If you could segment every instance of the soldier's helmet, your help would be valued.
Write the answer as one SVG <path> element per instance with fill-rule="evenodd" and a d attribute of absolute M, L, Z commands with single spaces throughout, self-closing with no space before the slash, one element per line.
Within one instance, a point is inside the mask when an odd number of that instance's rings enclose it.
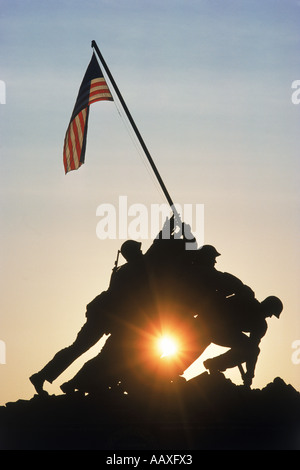
<path fill-rule="evenodd" d="M 283 305 L 281 301 L 278 297 L 274 296 L 269 296 L 261 302 L 262 309 L 265 314 L 273 315 L 279 318 L 281 313 L 283 309 Z"/>
<path fill-rule="evenodd" d="M 220 256 L 220 255 L 214 246 L 210 245 L 204 245 L 198 250 L 197 251 L 197 255 L 199 255 L 201 257 L 210 258 L 214 259 L 218 256 Z"/>
<path fill-rule="evenodd" d="M 128 240 L 122 244 L 121 249 L 121 253 L 127 261 L 136 257 L 136 256 L 141 254 L 141 242 L 139 242 L 132 240 Z"/>

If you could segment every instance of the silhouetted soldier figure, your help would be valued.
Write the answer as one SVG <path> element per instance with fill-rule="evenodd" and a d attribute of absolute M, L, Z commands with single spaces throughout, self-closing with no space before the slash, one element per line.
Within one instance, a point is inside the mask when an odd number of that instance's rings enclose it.
<path fill-rule="evenodd" d="M 164 228 L 160 233 L 146 253 L 142 254 L 140 248 L 141 244 L 131 240 L 124 243 L 122 247 L 122 254 L 131 262 L 121 267 L 113 279 L 110 287 L 114 288 L 117 282 L 115 311 L 117 312 L 110 336 L 99 354 L 84 365 L 73 378 L 61 386 L 62 391 L 69 393 L 79 390 L 83 392 L 95 393 L 114 386 L 119 382 L 141 384 L 145 376 L 151 376 L 151 372 L 147 372 L 146 357 L 149 353 L 149 340 L 154 324 L 157 331 L 159 320 L 159 309 L 165 300 L 169 301 L 170 295 L 173 288 L 173 280 L 176 270 L 176 262 L 181 259 L 185 249 L 184 245 L 185 239 L 173 238 L 172 221 L 166 221 Z M 169 239 L 164 231 L 167 222 L 171 222 Z M 153 346 L 151 344 L 150 355 Z"/>
<path fill-rule="evenodd" d="M 260 342 L 267 330 L 266 318 L 274 316 L 279 317 L 283 307 L 281 300 L 274 296 L 270 296 L 260 303 L 256 298 L 254 291 L 232 274 L 215 270 L 216 257 L 220 255 L 215 248 L 209 245 L 205 245 L 195 253 L 195 266 L 200 268 L 195 280 L 200 281 L 200 288 L 208 293 L 205 305 L 197 319 L 199 323 L 199 336 L 198 340 L 201 345 L 201 354 L 210 343 L 232 348 L 231 350 L 216 358 L 210 359 L 203 364 L 212 371 L 224 371 L 228 368 L 239 366 L 246 361 L 246 371 L 245 375 L 240 367 L 245 385 L 251 385 L 258 356 L 260 351 L 259 346 Z"/>
<path fill-rule="evenodd" d="M 143 282 L 144 278 L 141 272 L 142 260 L 141 243 L 128 240 L 121 246 L 121 253 L 128 262 L 119 268 L 115 267 L 112 274 L 108 290 L 103 292 L 87 305 L 86 314 L 86 322 L 78 334 L 73 344 L 56 353 L 52 360 L 39 372 L 32 375 L 30 379 L 38 394 L 48 394 L 43 389 L 44 382 L 47 381 L 51 383 L 79 357 L 97 343 L 102 336 L 111 334 L 116 325 L 116 320 L 120 303 L 125 303 L 125 298 L 130 290 L 134 288 L 136 296 L 138 296 L 138 288 L 137 284 L 133 279 L 138 279 L 139 283 Z"/>
<path fill-rule="evenodd" d="M 243 373 L 243 380 L 245 385 L 250 386 L 254 377 L 254 373 L 257 360 L 260 351 L 259 344 L 266 333 L 268 327 L 266 318 L 274 316 L 279 318 L 283 308 L 281 300 L 275 296 L 270 296 L 261 302 L 255 299 L 251 301 L 245 302 L 244 299 L 234 298 L 229 298 L 224 306 L 223 310 L 220 310 L 219 315 L 214 318 L 214 322 L 209 327 L 210 341 L 221 346 L 232 348 L 224 354 L 208 360 L 204 362 L 204 366 L 212 372 L 221 372 L 233 367 L 246 363 L 246 374 Z"/>
<path fill-rule="evenodd" d="M 255 294 L 251 288 L 231 274 L 215 270 L 216 258 L 220 255 L 212 245 L 205 245 L 194 253 L 194 258 L 190 272 L 191 276 L 190 281 L 195 298 L 192 298 L 192 304 L 198 314 L 196 319 L 197 329 L 194 339 L 194 346 L 188 358 L 190 362 L 186 364 L 186 368 L 197 359 L 211 343 L 231 348 L 231 350 L 216 358 L 209 359 L 204 363 L 205 367 L 212 371 L 224 371 L 228 368 L 239 366 L 242 373 L 245 385 L 251 385 L 259 352 L 259 345 L 262 337 L 266 334 L 267 328 L 266 318 L 274 316 L 278 318 L 283 308 L 282 303 L 277 297 L 271 296 L 260 302 L 255 298 Z M 246 373 L 244 374 L 240 365 L 246 361 Z"/>
<path fill-rule="evenodd" d="M 190 281 L 195 289 L 196 292 L 200 292 L 203 296 L 215 299 L 223 299 L 233 295 L 237 295 L 242 296 L 246 299 L 254 298 L 254 293 L 252 289 L 244 284 L 240 279 L 230 273 L 218 271 L 215 267 L 217 260 L 220 254 L 213 245 L 204 245 L 193 253 L 192 267 L 190 273 Z"/>
<path fill-rule="evenodd" d="M 219 271 L 215 268 L 216 260 L 220 253 L 212 245 L 205 245 L 194 253 L 192 264 L 189 273 L 189 309 L 197 316 L 194 333 L 190 349 L 186 357 L 185 368 L 192 364 L 204 351 L 211 343 L 234 348 L 219 359 L 206 362 L 206 365 L 212 364 L 211 368 L 223 367 L 227 368 L 236 366 L 247 360 L 247 373 L 244 379 L 245 383 L 251 383 L 257 358 L 259 351 L 258 344 L 266 332 L 267 325 L 265 317 L 273 314 L 277 316 L 282 310 L 282 305 L 279 299 L 272 297 L 262 303 L 258 302 L 252 289 L 232 274 Z M 245 333 L 250 333 L 250 340 Z"/>
<path fill-rule="evenodd" d="M 75 376 L 61 387 L 66 393 L 76 390 L 89 392 L 106 388 L 109 382 L 111 386 L 121 380 L 126 379 L 131 369 L 139 370 L 139 375 L 146 375 L 141 366 L 141 359 L 144 341 L 138 342 L 140 337 L 150 335 L 148 328 L 152 324 L 154 319 L 160 321 L 160 315 L 156 318 L 156 305 L 152 303 L 152 295 L 158 302 L 161 314 L 164 315 L 164 300 L 169 309 L 173 308 L 172 313 L 175 321 L 178 308 L 182 304 L 183 315 L 176 318 L 182 320 L 184 316 L 186 323 L 191 322 L 185 314 L 188 292 L 180 287 L 184 277 L 180 276 L 182 268 L 189 270 L 191 261 L 190 252 L 187 257 L 182 239 L 157 239 L 143 257 L 146 264 L 151 287 L 149 294 L 150 302 L 142 289 L 142 296 L 136 296 L 137 289 L 130 290 L 137 301 L 134 305 L 131 296 L 128 307 L 129 313 L 124 309 L 120 318 L 119 326 L 106 343 L 102 351 L 94 358 L 87 362 Z M 215 268 L 216 258 L 219 254 L 213 246 L 205 245 L 199 252 L 197 258 L 198 265 L 197 270 L 192 271 L 198 290 L 201 281 L 201 295 L 210 289 L 212 294 L 217 294 L 216 285 L 222 293 L 222 300 L 228 292 L 232 295 L 237 286 L 243 285 L 238 279 L 231 275 L 218 272 Z M 191 333 L 186 339 L 186 351 L 187 365 L 192 356 L 195 360 L 199 355 L 199 343 Z M 224 274 L 223 285 L 219 278 Z M 197 308 L 199 305 L 199 292 L 197 298 Z M 138 372 L 134 375 L 138 382 Z M 178 375 L 184 371 L 178 371 Z"/>
<path fill-rule="evenodd" d="M 174 254 L 174 248 L 182 250 L 183 245 L 179 243 L 170 245 L 170 238 L 164 240 L 162 236 L 168 221 L 167 220 L 163 229 L 148 251 L 146 257 L 141 250 L 141 243 L 133 240 L 124 241 L 120 251 L 128 263 L 118 268 L 114 268 L 108 290 L 101 293 L 87 306 L 86 315 L 86 322 L 78 334 L 73 344 L 55 354 L 52 360 L 39 372 L 32 375 L 30 379 L 38 394 L 48 393 L 43 390 L 44 381 L 51 383 L 79 357 L 97 343 L 103 335 L 116 334 L 124 329 L 125 323 L 138 324 L 139 320 L 137 314 L 140 310 L 140 306 L 146 304 L 149 311 L 151 302 L 149 286 L 149 278 L 151 273 L 151 284 L 155 284 L 155 277 L 158 273 L 158 267 L 165 255 L 165 261 L 169 260 L 171 254 Z M 167 241 L 167 245 L 161 243 Z"/>

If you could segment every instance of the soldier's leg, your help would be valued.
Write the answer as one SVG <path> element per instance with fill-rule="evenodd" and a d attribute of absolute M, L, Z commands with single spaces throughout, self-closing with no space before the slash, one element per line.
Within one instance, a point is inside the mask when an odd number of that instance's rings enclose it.
<path fill-rule="evenodd" d="M 223 332 L 223 335 L 218 338 L 214 338 L 213 342 L 218 345 L 231 348 L 230 350 L 214 358 L 208 360 L 204 362 L 204 366 L 212 372 L 215 371 L 224 371 L 229 368 L 232 368 L 238 365 L 247 361 L 257 353 L 257 347 L 252 344 L 248 336 L 240 332 Z"/>
<path fill-rule="evenodd" d="M 67 394 L 72 393 L 77 390 L 83 392 L 90 393 L 105 389 L 113 385 L 117 382 L 119 377 L 118 372 L 119 372 L 121 359 L 119 350 L 116 346 L 115 343 L 111 337 L 109 337 L 99 354 L 85 363 L 72 379 L 60 386 L 61 390 Z"/>
<path fill-rule="evenodd" d="M 56 353 L 54 357 L 44 366 L 42 370 L 30 377 L 30 380 L 34 386 L 38 394 L 44 393 L 43 388 L 44 381 L 47 381 L 51 383 L 63 372 L 78 358 L 98 342 L 105 332 L 103 328 L 99 327 L 98 322 L 91 319 L 87 321 L 79 332 L 74 342 L 69 346 Z"/>
<path fill-rule="evenodd" d="M 178 370 L 178 375 L 182 375 L 184 372 L 186 370 L 203 354 L 206 349 L 211 343 L 210 339 L 206 337 L 199 337 L 199 341 L 196 342 L 191 345 L 190 349 L 183 350 L 180 356 L 180 360 L 178 361 L 180 366 L 180 370 Z"/>

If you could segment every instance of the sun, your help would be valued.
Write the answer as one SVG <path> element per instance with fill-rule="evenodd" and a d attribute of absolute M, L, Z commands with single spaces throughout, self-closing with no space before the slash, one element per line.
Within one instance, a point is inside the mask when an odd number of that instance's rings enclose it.
<path fill-rule="evenodd" d="M 167 336 L 163 336 L 159 338 L 158 343 L 158 349 L 161 356 L 161 357 L 172 356 L 176 354 L 178 350 L 178 346 L 176 342 L 173 337 Z"/>

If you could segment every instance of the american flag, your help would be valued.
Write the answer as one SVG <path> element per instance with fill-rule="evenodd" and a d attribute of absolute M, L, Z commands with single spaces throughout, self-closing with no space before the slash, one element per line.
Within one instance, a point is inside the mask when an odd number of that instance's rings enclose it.
<path fill-rule="evenodd" d="M 84 162 L 85 154 L 89 112 L 89 106 L 93 103 L 97 101 L 107 100 L 112 101 L 113 99 L 94 53 L 93 54 L 80 87 L 76 102 L 66 134 L 64 141 L 63 158 L 65 173 L 79 168 Z"/>

